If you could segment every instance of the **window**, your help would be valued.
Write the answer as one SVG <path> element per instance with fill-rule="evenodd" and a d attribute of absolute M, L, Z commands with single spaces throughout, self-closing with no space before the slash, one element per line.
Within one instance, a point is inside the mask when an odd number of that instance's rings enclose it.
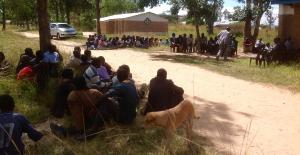
<path fill-rule="evenodd" d="M 67 24 L 58 24 L 58 27 L 61 28 L 70 28 L 72 27 Z"/>

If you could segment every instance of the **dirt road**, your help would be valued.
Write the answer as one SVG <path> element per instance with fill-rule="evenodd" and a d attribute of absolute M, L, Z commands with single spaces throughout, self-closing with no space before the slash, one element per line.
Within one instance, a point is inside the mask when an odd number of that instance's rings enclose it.
<path fill-rule="evenodd" d="M 155 76 L 158 69 L 164 67 L 168 72 L 168 78 L 172 79 L 176 84 L 184 88 L 186 96 L 193 97 L 197 113 L 201 117 L 196 122 L 194 128 L 196 132 L 207 139 L 207 143 L 211 143 L 222 154 L 247 154 L 251 155 L 255 154 L 276 155 L 300 155 L 300 94 L 294 94 L 290 91 L 271 86 L 264 85 L 237 79 L 232 77 L 222 75 L 203 69 L 193 66 L 171 62 L 167 60 L 157 59 L 154 54 L 133 51 L 124 49 L 124 50 L 93 51 L 93 56 L 104 56 L 108 62 L 115 68 L 123 64 L 128 64 L 135 80 L 140 83 L 148 83 L 151 78 Z M 70 52 L 72 48 L 62 44 L 73 45 L 77 45 L 76 43 L 72 43 L 56 41 L 54 43 Z"/>
<path fill-rule="evenodd" d="M 156 71 L 162 67 L 168 70 L 168 78 L 172 79 L 176 84 L 184 88 L 185 94 L 191 97 L 194 96 L 194 102 L 196 106 L 197 113 L 201 119 L 196 121 L 195 130 L 202 136 L 207 137 L 208 141 L 212 142 L 219 151 L 224 153 L 241 154 L 264 154 L 268 155 L 273 154 L 283 155 L 292 154 L 300 154 L 300 94 L 294 94 L 288 91 L 274 87 L 257 84 L 222 75 L 203 69 L 193 66 L 176 63 L 157 59 L 151 54 L 127 50 L 115 50 L 111 51 L 93 51 L 93 56 L 104 56 L 107 62 L 116 68 L 120 65 L 125 64 L 129 65 L 133 74 L 133 78 L 140 83 L 148 83 L 152 77 L 156 76 Z"/>

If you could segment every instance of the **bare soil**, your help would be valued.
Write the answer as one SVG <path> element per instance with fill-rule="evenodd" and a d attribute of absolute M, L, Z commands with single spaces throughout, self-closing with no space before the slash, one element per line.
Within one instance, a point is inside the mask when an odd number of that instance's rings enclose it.
<path fill-rule="evenodd" d="M 149 83 L 150 79 L 156 76 L 156 71 L 160 68 L 165 68 L 168 72 L 168 78 L 173 80 L 175 84 L 184 88 L 186 96 L 192 99 L 196 108 L 197 114 L 201 118 L 195 121 L 194 129 L 196 133 L 205 138 L 207 144 L 218 150 L 219 154 L 239 154 L 296 155 L 300 154 L 300 94 L 274 86 L 255 83 L 242 80 L 227 76 L 222 75 L 194 66 L 171 62 L 167 60 L 158 59 L 154 56 L 160 53 L 151 53 L 139 52 L 128 49 L 117 50 L 93 51 L 93 56 L 104 56 L 107 62 L 117 69 L 120 65 L 125 64 L 129 65 L 134 79 L 139 83 Z M 73 47 L 71 47 L 79 44 L 66 41 L 53 41 L 61 50 L 71 52 Z"/>

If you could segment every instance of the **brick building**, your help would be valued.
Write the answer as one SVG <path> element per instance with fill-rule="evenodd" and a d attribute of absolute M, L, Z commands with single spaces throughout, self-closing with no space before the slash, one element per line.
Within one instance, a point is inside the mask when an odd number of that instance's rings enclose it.
<path fill-rule="evenodd" d="M 278 34 L 280 38 L 284 39 L 288 37 L 291 37 L 295 48 L 300 48 L 300 0 L 272 0 L 272 3 L 275 4 L 279 4 L 279 30 Z"/>
<path fill-rule="evenodd" d="M 102 33 L 107 34 L 122 34 L 141 33 L 146 33 L 150 32 L 155 33 L 167 33 L 168 31 L 168 20 L 153 13 L 149 12 L 142 12 L 140 13 L 136 13 L 122 14 L 105 17 L 101 18 L 100 20 L 100 24 Z"/>

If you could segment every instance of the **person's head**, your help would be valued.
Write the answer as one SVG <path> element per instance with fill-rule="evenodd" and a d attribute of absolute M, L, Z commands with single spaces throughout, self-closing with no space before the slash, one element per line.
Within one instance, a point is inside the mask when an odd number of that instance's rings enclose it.
<path fill-rule="evenodd" d="M 74 78 L 73 82 L 74 80 L 74 84 L 77 90 L 88 89 L 85 79 L 83 76 L 78 77 Z"/>
<path fill-rule="evenodd" d="M 270 47 L 270 43 L 268 43 L 267 42 L 266 47 Z"/>
<path fill-rule="evenodd" d="M 1 63 L 4 59 L 5 61 L 5 56 L 3 52 L 0 51 L 0 61 Z"/>
<path fill-rule="evenodd" d="M 259 41 L 262 42 L 262 38 L 260 38 Z"/>
<path fill-rule="evenodd" d="M 78 51 L 81 52 L 81 48 L 79 46 L 75 46 L 74 49 L 74 51 Z"/>
<path fill-rule="evenodd" d="M 229 32 L 232 30 L 230 29 L 232 28 L 228 27 L 225 29 Z"/>
<path fill-rule="evenodd" d="M 157 77 L 161 79 L 166 79 L 167 77 L 167 71 L 163 68 L 162 68 L 158 70 L 157 73 Z"/>
<path fill-rule="evenodd" d="M 91 51 L 89 50 L 85 50 L 84 52 L 84 56 L 85 54 L 88 58 L 89 60 L 91 57 Z"/>
<path fill-rule="evenodd" d="M 92 58 L 92 62 L 91 63 L 94 67 L 99 68 L 101 66 L 101 62 L 99 58 Z"/>
<path fill-rule="evenodd" d="M 104 65 L 105 61 L 105 58 L 103 56 L 99 56 L 98 58 L 100 62 L 101 65 Z"/>
<path fill-rule="evenodd" d="M 87 63 L 88 61 L 88 57 L 85 55 L 81 55 L 80 60 L 81 58 L 82 63 Z"/>
<path fill-rule="evenodd" d="M 24 66 L 30 66 L 31 63 L 30 62 L 31 58 L 30 57 L 26 55 L 22 55 L 20 58 L 20 63 Z"/>
<path fill-rule="evenodd" d="M 186 37 L 188 35 L 185 33 L 184 32 L 183 37 Z"/>
<path fill-rule="evenodd" d="M 201 33 L 201 36 L 204 37 L 204 33 Z"/>
<path fill-rule="evenodd" d="M 37 50 L 35 54 L 36 54 L 36 58 L 40 60 L 44 59 L 43 58 L 43 52 L 41 50 Z"/>
<path fill-rule="evenodd" d="M 13 112 L 15 105 L 14 99 L 9 95 L 5 94 L 6 95 L 0 95 L 0 109 L 1 113 L 12 112 Z"/>
<path fill-rule="evenodd" d="M 62 72 L 62 76 L 61 74 L 62 79 L 73 79 L 74 77 L 74 73 L 72 69 L 64 69 Z"/>
<path fill-rule="evenodd" d="M 175 37 L 177 35 L 174 33 L 172 33 L 172 37 Z"/>
<path fill-rule="evenodd" d="M 75 50 L 74 48 L 73 54 L 75 58 L 80 58 L 81 54 L 81 50 Z"/>
<path fill-rule="evenodd" d="M 120 82 L 122 82 L 128 79 L 129 77 L 130 71 L 129 66 L 125 65 L 122 65 L 122 67 L 121 65 L 117 71 L 117 77 Z"/>
<path fill-rule="evenodd" d="M 193 38 L 193 34 L 188 35 L 191 37 L 189 38 Z"/>
<path fill-rule="evenodd" d="M 49 47 L 49 52 L 52 53 L 57 52 L 57 47 L 55 45 L 51 44 Z"/>
<path fill-rule="evenodd" d="M 30 57 L 34 57 L 34 54 L 32 49 L 30 48 L 26 48 L 24 51 L 25 55 L 29 56 Z"/>

